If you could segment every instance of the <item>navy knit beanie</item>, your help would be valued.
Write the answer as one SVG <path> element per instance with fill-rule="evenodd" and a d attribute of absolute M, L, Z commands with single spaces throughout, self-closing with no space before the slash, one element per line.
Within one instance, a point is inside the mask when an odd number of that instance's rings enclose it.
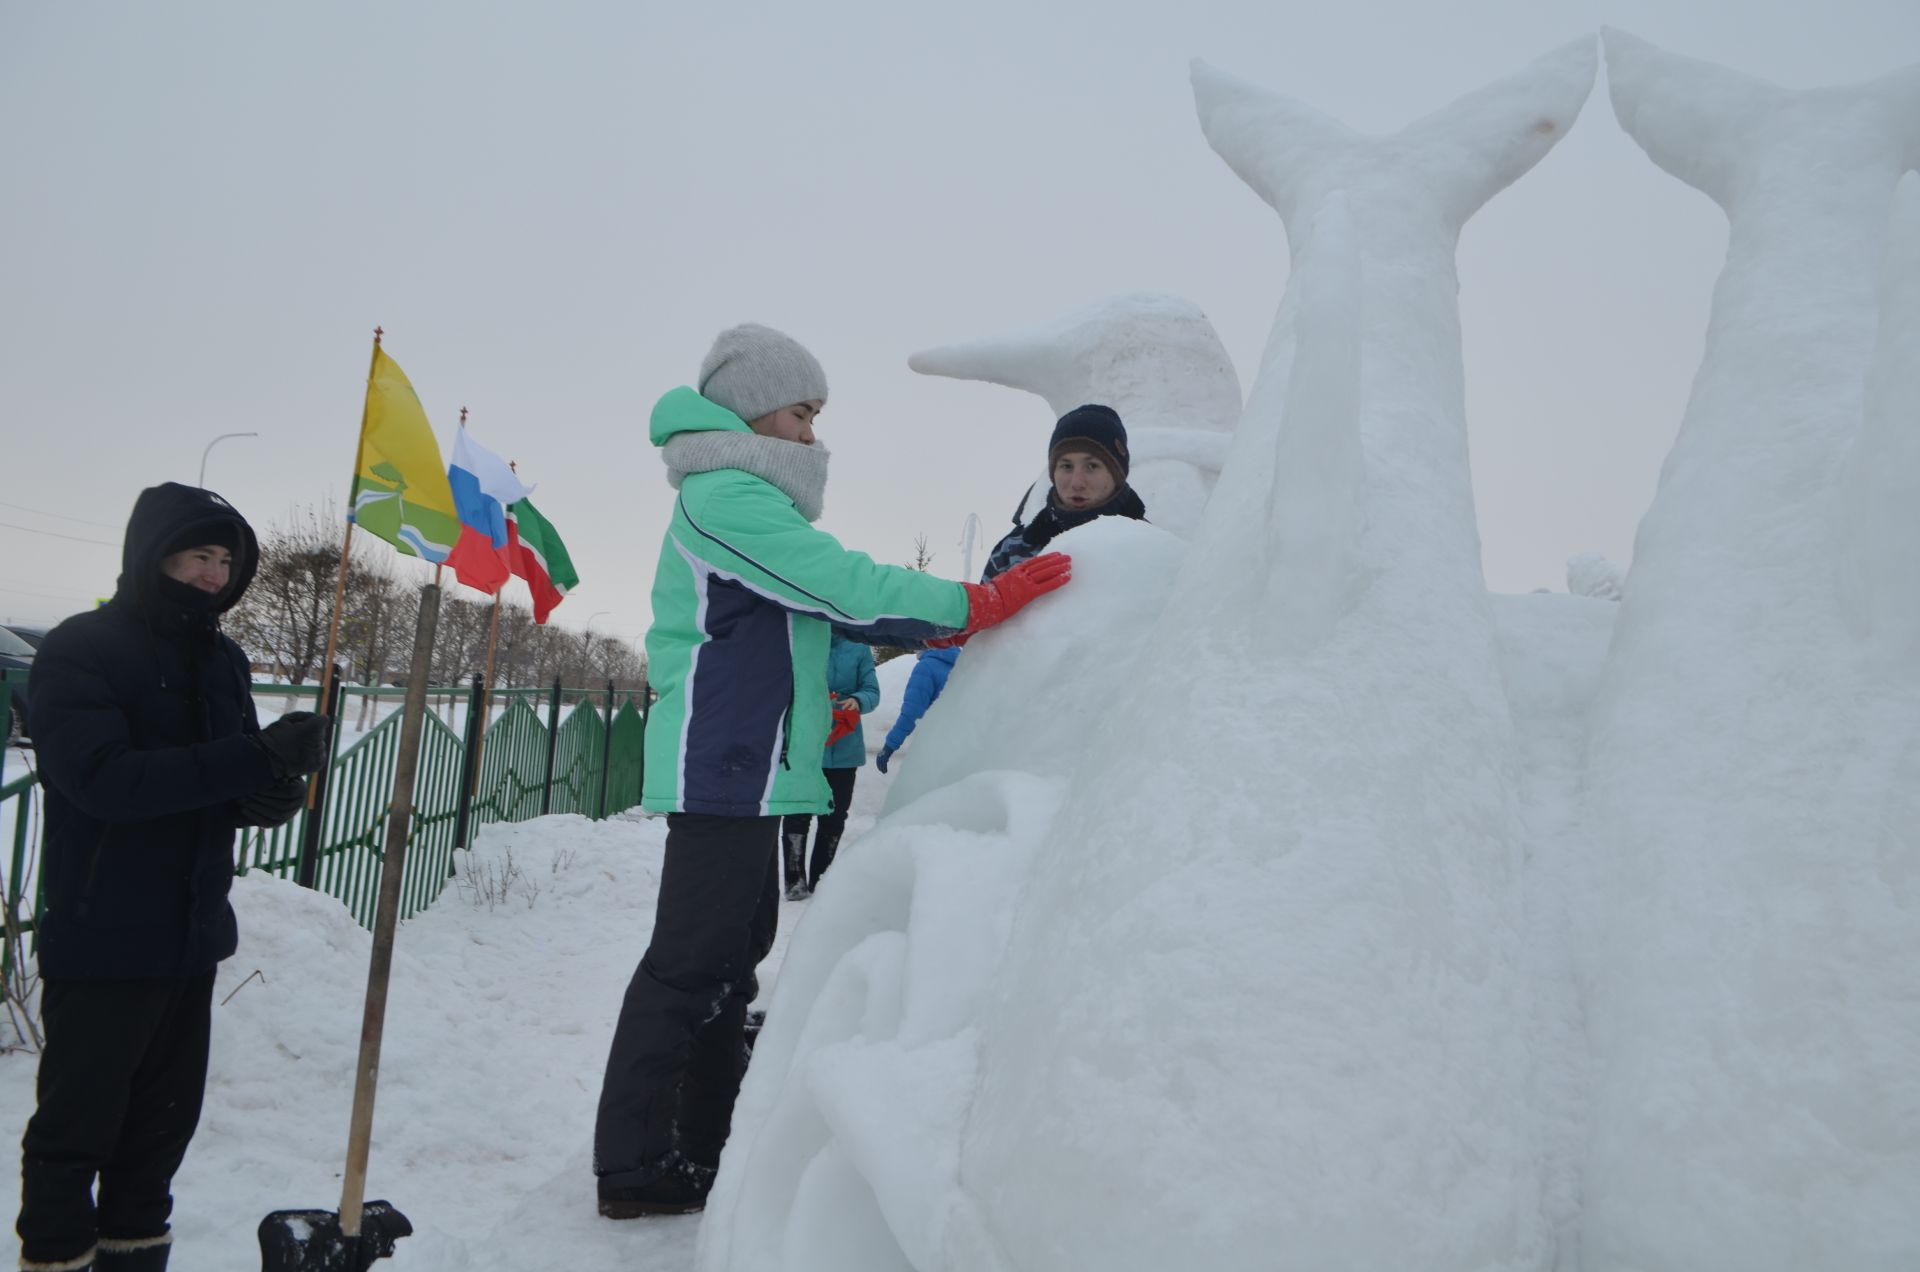
<path fill-rule="evenodd" d="M 1124 484 L 1128 477 L 1130 460 L 1125 427 L 1118 413 L 1106 405 L 1088 404 L 1074 408 L 1061 417 L 1055 427 L 1049 445 L 1048 460 L 1050 469 L 1062 453 L 1089 450 L 1103 458 L 1118 475 L 1118 484 Z"/>
<path fill-rule="evenodd" d="M 240 546 L 240 530 L 234 518 L 222 518 L 193 523 L 183 527 L 168 537 L 159 554 L 161 558 L 202 546 L 217 545 L 237 554 Z"/>

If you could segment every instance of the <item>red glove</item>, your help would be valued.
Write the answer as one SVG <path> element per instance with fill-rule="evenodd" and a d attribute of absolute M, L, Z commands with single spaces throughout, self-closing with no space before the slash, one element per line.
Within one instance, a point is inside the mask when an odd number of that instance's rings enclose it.
<path fill-rule="evenodd" d="M 836 707 L 830 712 L 833 723 L 827 739 L 827 745 L 832 745 L 855 731 L 860 719 L 860 709 L 856 703 L 847 707 Z"/>
<path fill-rule="evenodd" d="M 1071 558 L 1063 553 L 1054 552 L 1035 557 L 1012 568 L 983 584 L 963 584 L 967 591 L 969 608 L 966 632 L 954 642 L 960 644 L 963 638 L 1003 622 L 1036 598 L 1069 583 L 1071 576 Z"/>

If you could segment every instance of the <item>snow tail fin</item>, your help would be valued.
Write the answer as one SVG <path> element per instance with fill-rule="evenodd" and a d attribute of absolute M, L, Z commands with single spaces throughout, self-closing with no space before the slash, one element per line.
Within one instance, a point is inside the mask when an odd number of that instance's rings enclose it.
<path fill-rule="evenodd" d="M 1368 144 L 1369 139 L 1309 106 L 1226 73 L 1197 58 L 1191 64 L 1191 80 L 1201 127 L 1209 144 L 1248 185 L 1279 213 L 1290 229 L 1303 206 L 1310 207 L 1343 159 Z"/>
<path fill-rule="evenodd" d="M 1607 27 L 1603 32 L 1611 100 L 1618 123 L 1660 168 L 1727 206 L 1738 186 L 1739 173 L 1765 131 L 1762 121 L 1791 94 L 1767 81 L 1718 65 L 1669 53 L 1627 32 Z"/>
<path fill-rule="evenodd" d="M 1391 141 L 1408 170 L 1420 174 L 1456 232 L 1483 204 L 1535 166 L 1571 128 L 1592 90 L 1598 62 L 1596 42 L 1591 36 L 1574 40 L 1542 56 L 1520 70 L 1467 95 L 1407 127 Z"/>
<path fill-rule="evenodd" d="M 1817 103 L 1829 117 L 1836 106 L 1848 110 L 1849 161 L 1876 160 L 1903 169 L 1920 165 L 1920 67 L 1909 67 L 1860 84 L 1799 92 L 1721 66 L 1670 53 L 1624 31 L 1608 28 L 1604 32 L 1611 101 L 1621 126 L 1664 171 L 1704 192 L 1729 211 L 1743 189 L 1745 176 L 1771 143 L 1795 140 L 1795 130 L 1784 127 L 1782 113 L 1798 103 Z"/>
<path fill-rule="evenodd" d="M 1196 59 L 1190 72 L 1202 129 L 1213 149 L 1295 229 L 1330 190 L 1396 170 L 1423 187 L 1449 229 L 1456 231 L 1485 202 L 1536 164 L 1572 125 L 1591 90 L 1598 62 L 1593 41 L 1584 37 L 1552 51 L 1516 73 L 1472 93 L 1387 138 L 1368 137 L 1296 101 L 1238 79 Z"/>

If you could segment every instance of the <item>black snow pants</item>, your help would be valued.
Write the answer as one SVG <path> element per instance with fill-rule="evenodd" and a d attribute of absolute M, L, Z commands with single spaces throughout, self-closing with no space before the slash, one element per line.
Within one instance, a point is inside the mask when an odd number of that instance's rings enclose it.
<path fill-rule="evenodd" d="M 855 767 L 822 769 L 833 797 L 833 811 L 818 817 L 819 826 L 810 859 L 805 853 L 805 844 L 813 818 L 804 814 L 789 815 L 782 819 L 782 838 L 791 845 L 797 835 L 800 853 L 788 855 L 804 859 L 809 890 L 815 889 L 834 857 L 845 827 L 859 770 Z"/>
<path fill-rule="evenodd" d="M 21 1209 L 17 1224 L 23 1262 L 61 1263 L 87 1254 L 100 1238 L 135 1240 L 165 1235 L 172 1207 L 171 1180 L 183 1159 L 200 1117 L 207 1073 L 213 970 L 187 978 L 44 982 L 42 1006 L 46 1042 L 37 1072 L 37 1108 L 23 1135 Z"/>
<path fill-rule="evenodd" d="M 745 1044 L 746 1010 L 758 991 L 754 970 L 772 947 L 779 908 L 778 817 L 748 818 L 673 813 L 669 816 L 665 855 L 652 939 L 625 993 L 608 1058 L 594 1133 L 594 1171 L 606 1187 L 638 1187 L 657 1176 L 675 1149 L 694 1162 L 714 1166 L 729 1133 L 733 1108 L 749 1057 Z"/>

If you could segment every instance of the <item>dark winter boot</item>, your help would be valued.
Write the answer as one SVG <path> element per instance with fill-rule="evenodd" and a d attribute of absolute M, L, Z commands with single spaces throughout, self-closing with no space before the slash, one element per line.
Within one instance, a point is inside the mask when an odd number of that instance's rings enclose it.
<path fill-rule="evenodd" d="M 91 1272 L 94 1266 L 93 1261 L 96 1251 L 90 1250 L 83 1254 L 70 1259 L 52 1260 L 30 1260 L 23 1255 L 19 1265 L 23 1272 Z"/>
<path fill-rule="evenodd" d="M 621 1220 L 657 1215 L 682 1215 L 703 1211 L 716 1172 L 715 1167 L 693 1162 L 677 1152 L 670 1154 L 662 1172 L 647 1183 L 636 1186 L 611 1188 L 602 1183 L 598 1191 L 598 1208 L 600 1216 Z"/>
<path fill-rule="evenodd" d="M 95 1272 L 164 1272 L 168 1264 L 172 1239 L 169 1233 L 157 1237 L 134 1239 L 101 1238 L 97 1247 L 93 1267 Z"/>
<path fill-rule="evenodd" d="M 816 837 L 810 869 L 809 891 L 817 890 L 820 880 L 833 861 L 842 832 L 836 829 L 831 831 L 824 831 Z"/>
<path fill-rule="evenodd" d="M 788 886 L 785 895 L 788 900 L 806 899 L 811 893 L 804 865 L 806 833 L 786 833 L 784 841 L 785 872 Z"/>

